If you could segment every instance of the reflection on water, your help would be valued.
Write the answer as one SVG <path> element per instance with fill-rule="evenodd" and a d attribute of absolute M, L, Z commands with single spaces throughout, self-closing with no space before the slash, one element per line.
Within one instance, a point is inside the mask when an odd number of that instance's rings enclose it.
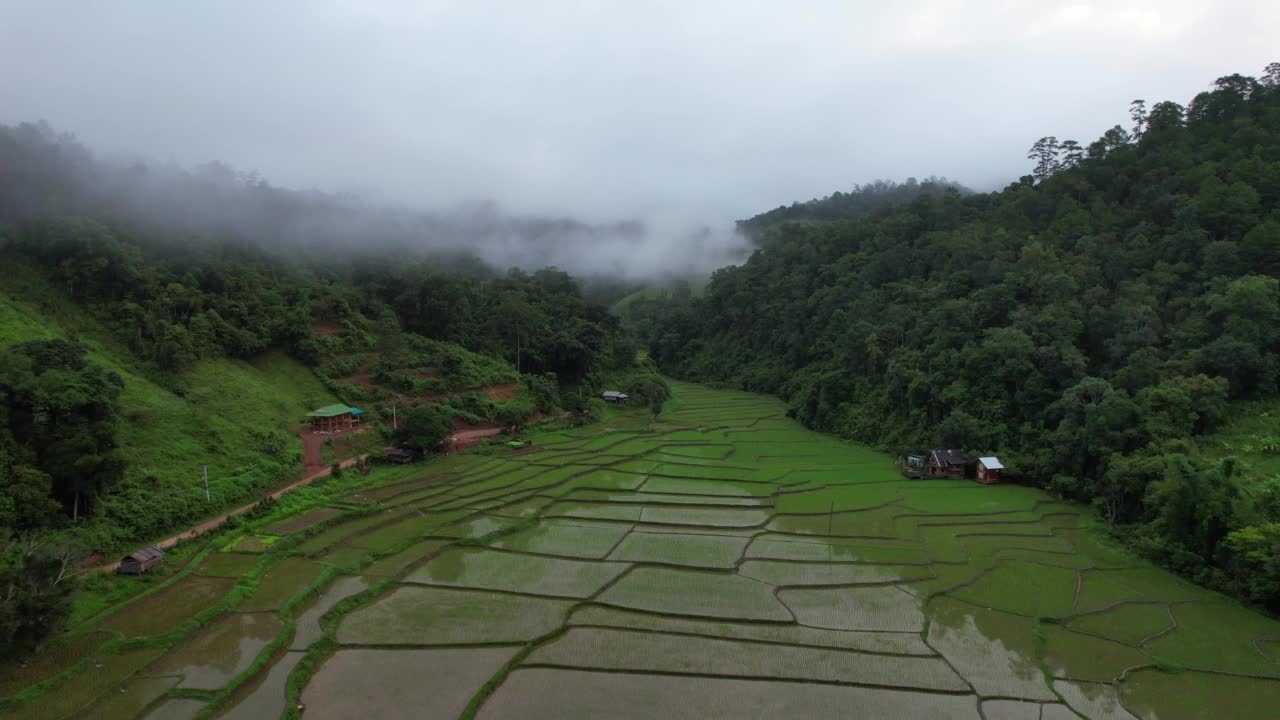
<path fill-rule="evenodd" d="M 295 634 L 290 647 L 297 650 L 305 649 L 321 637 L 323 633 L 320 623 L 321 616 L 344 599 L 367 589 L 369 583 L 364 577 L 340 577 L 330 585 L 315 599 L 308 605 L 307 609 L 297 616 L 295 624 Z"/>
<path fill-rule="evenodd" d="M 1032 621 L 1028 618 L 972 606 L 944 596 L 936 598 L 929 604 L 930 626 L 928 640 L 975 688 L 980 695 L 1037 700 L 1055 700 L 1036 661 Z"/>
<path fill-rule="evenodd" d="M 146 675 L 184 675 L 180 688 L 217 689 L 251 664 L 261 650 L 279 634 L 282 625 L 274 615 L 262 613 L 239 613 L 221 619 L 199 632 L 148 668 Z"/>
<path fill-rule="evenodd" d="M 1055 687 L 1069 705 L 1078 712 L 1089 718 L 1105 718 L 1109 720 L 1137 720 L 1135 716 L 1126 710 L 1121 703 L 1116 689 L 1111 684 L 1080 682 L 1072 682 L 1059 680 L 1055 682 Z M 1226 714 L 1219 717 L 1242 717 L 1238 715 Z"/>
<path fill-rule="evenodd" d="M 181 698 L 177 698 L 165 701 L 154 708 L 151 712 L 144 716 L 143 720 L 193 720 L 196 716 L 205 706 L 204 702 L 197 700 Z"/>
<path fill-rule="evenodd" d="M 303 652 L 288 652 L 276 662 L 257 685 L 245 690 L 246 695 L 234 705 L 232 709 L 224 715 L 220 716 L 220 720 L 256 720 L 260 718 L 277 718 L 283 713 L 286 697 L 286 687 L 288 676 L 303 656 Z"/>

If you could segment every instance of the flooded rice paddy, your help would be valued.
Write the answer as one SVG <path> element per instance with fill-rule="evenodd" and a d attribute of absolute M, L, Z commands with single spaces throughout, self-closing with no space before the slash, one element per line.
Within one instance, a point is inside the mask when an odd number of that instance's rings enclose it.
<path fill-rule="evenodd" d="M 654 429 L 640 413 L 582 429 L 535 435 L 532 451 L 464 454 L 429 463 L 410 481 L 356 480 L 336 501 L 265 521 L 201 554 L 164 585 L 75 629 L 26 665 L 0 670 L 0 718 L 200 719 L 205 718 L 579 718 L 914 717 L 1001 720 L 1271 718 L 1280 706 L 1280 624 L 1127 555 L 1101 538 L 1088 508 L 1063 503 L 1031 488 L 901 479 L 883 454 L 804 431 L 770 398 L 676 384 L 677 397 Z"/>

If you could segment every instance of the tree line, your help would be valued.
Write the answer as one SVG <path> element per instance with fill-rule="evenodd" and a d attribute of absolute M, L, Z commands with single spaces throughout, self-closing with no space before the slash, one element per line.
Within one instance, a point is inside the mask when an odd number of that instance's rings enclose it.
<path fill-rule="evenodd" d="M 789 402 L 791 413 L 808 426 L 898 450 L 937 444 L 999 454 L 1020 477 L 1063 496 L 1093 503 L 1108 524 L 1150 557 L 1203 583 L 1280 611 L 1280 478 L 1259 478 L 1238 462 L 1200 453 L 1196 438 L 1215 429 L 1238 401 L 1276 397 L 1280 351 L 1280 64 L 1272 64 L 1261 78 L 1227 75 L 1187 103 L 1133 104 L 1130 129 L 1116 126 L 1090 145 L 1044 137 L 1031 148 L 1034 171 L 1000 192 L 966 195 L 952 189 L 878 207 L 858 220 L 772 222 L 758 231 L 759 247 L 745 264 L 716 271 L 704 295 L 638 300 L 627 308 L 626 319 L 664 371 L 674 376 L 778 394 Z"/>

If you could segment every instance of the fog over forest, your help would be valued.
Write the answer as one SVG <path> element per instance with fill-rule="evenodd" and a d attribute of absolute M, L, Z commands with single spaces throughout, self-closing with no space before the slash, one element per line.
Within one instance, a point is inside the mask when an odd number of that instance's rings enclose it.
<path fill-rule="evenodd" d="M 428 247 L 437 252 L 465 251 L 499 267 L 557 265 L 578 273 L 701 273 L 740 258 L 746 247 L 732 223 L 776 207 L 883 179 L 947 177 L 980 191 L 998 189 L 1029 171 L 1025 150 L 1038 137 L 1093 138 L 1119 121 L 1133 98 L 1192 97 L 1209 78 L 1269 61 L 1271 33 L 1238 33 L 1238 29 L 1280 27 L 1280 8 L 1266 3 L 1122 2 L 818 2 L 783 8 L 770 3 L 700 4 L 661 2 L 632 7 L 544 2 L 510 3 L 301 1 L 90 4 L 54 1 L 0 5 L 0 124 L 44 122 L 93 150 L 91 179 L 116 208 L 204 233 L 210 227 L 285 244 Z"/>
<path fill-rule="evenodd" d="M 579 275 L 620 277 L 629 279 L 695 275 L 742 259 L 747 242 L 725 222 L 718 229 L 630 220 L 593 224 L 572 217 L 510 213 L 491 202 L 466 203 L 444 210 L 423 210 L 370 201 L 354 195 L 281 188 L 254 173 L 245 173 L 218 161 L 187 168 L 171 163 L 157 163 L 137 154 L 101 155 L 45 123 L 26 123 L 11 127 L 0 126 L 0 191 L 0 220 L 35 219 L 80 214 L 117 221 L 130 230 L 176 233 L 192 237 L 236 241 L 292 253 L 417 252 L 462 265 L 475 258 L 494 269 L 560 267 Z"/>

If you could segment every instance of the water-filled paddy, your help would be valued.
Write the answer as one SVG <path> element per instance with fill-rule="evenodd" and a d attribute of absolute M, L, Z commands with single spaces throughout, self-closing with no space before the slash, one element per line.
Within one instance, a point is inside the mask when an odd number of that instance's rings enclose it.
<path fill-rule="evenodd" d="M 785 407 L 772 399 L 676 384 L 677 395 L 652 431 L 643 415 L 537 436 L 532 450 L 514 454 L 460 454 L 422 465 L 419 475 L 385 484 L 350 476 L 327 498 L 219 541 L 167 584 L 90 620 L 29 664 L 0 673 L 0 718 L 216 718 L 477 717 L 482 718 L 649 717 L 923 717 L 1003 720 L 1271 718 L 1280 699 L 1280 624 L 1165 572 L 1108 543 L 1088 508 L 1064 504 L 1032 488 L 900 479 L 884 454 L 807 432 L 785 417 Z"/>

